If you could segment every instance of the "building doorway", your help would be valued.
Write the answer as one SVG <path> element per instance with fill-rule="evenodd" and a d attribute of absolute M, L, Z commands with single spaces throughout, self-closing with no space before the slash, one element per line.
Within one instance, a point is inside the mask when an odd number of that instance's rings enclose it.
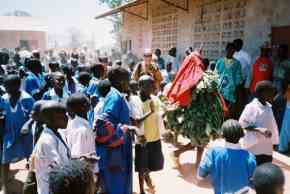
<path fill-rule="evenodd" d="M 289 48 L 288 56 L 290 57 L 290 26 L 284 26 L 282 27 L 273 27 L 272 30 L 272 41 L 273 49 L 276 50 L 279 45 L 283 44 L 287 44 Z"/>

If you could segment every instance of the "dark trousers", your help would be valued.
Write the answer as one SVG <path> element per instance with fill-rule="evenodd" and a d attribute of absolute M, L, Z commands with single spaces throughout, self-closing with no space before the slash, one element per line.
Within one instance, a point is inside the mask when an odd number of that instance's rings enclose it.
<path fill-rule="evenodd" d="M 271 163 L 273 161 L 273 157 L 269 155 L 256 155 L 255 158 L 256 156 L 256 160 L 257 166 L 261 165 L 265 163 Z"/>

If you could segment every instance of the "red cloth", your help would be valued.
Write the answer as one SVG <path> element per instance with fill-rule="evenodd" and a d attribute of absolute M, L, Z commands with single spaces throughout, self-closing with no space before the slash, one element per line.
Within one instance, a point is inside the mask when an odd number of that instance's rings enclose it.
<path fill-rule="evenodd" d="M 172 85 L 167 94 L 169 101 L 173 103 L 177 103 L 182 107 L 188 106 L 191 102 L 192 95 L 192 91 L 197 85 L 201 79 L 203 75 L 204 70 L 203 69 L 204 67 L 201 56 L 198 52 L 194 52 L 185 58 L 185 59 L 180 68 Z"/>
<path fill-rule="evenodd" d="M 255 92 L 256 84 L 261 81 L 270 80 L 272 77 L 273 70 L 273 66 L 272 62 L 269 58 L 263 57 L 259 57 L 256 61 L 256 62 L 253 66 L 252 74 L 252 78 L 251 82 L 250 87 L 251 92 L 253 93 Z"/>

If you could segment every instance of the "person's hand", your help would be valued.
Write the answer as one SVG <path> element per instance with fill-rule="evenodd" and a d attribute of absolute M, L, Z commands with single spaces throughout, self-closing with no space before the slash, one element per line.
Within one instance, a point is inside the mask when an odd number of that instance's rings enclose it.
<path fill-rule="evenodd" d="M 153 114 L 155 111 L 155 106 L 153 100 L 151 100 L 150 103 L 150 109 Z"/>
<path fill-rule="evenodd" d="M 264 133 L 264 136 L 267 138 L 271 138 L 272 136 L 272 132 L 270 130 L 266 130 Z"/>
<path fill-rule="evenodd" d="M 173 104 L 171 104 L 166 107 L 166 112 L 172 112 L 178 109 L 179 108 L 179 104 L 177 103 Z"/>
<path fill-rule="evenodd" d="M 146 139 L 144 135 L 140 136 L 138 136 L 138 141 L 141 143 L 139 144 L 145 145 L 146 143 Z"/>
<path fill-rule="evenodd" d="M 263 128 L 257 128 L 258 131 L 267 138 L 271 138 L 272 137 L 272 133 L 269 129 Z"/>

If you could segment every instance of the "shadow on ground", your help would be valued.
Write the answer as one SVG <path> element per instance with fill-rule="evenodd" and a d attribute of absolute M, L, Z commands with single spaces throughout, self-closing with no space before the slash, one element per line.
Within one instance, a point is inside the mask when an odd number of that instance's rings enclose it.
<path fill-rule="evenodd" d="M 201 181 L 199 181 L 197 180 L 195 164 L 191 163 L 184 163 L 179 166 L 178 170 L 180 174 L 180 177 L 187 182 L 192 184 L 197 185 L 200 187 L 205 188 L 212 188 L 208 181 L 207 180 Z"/>

